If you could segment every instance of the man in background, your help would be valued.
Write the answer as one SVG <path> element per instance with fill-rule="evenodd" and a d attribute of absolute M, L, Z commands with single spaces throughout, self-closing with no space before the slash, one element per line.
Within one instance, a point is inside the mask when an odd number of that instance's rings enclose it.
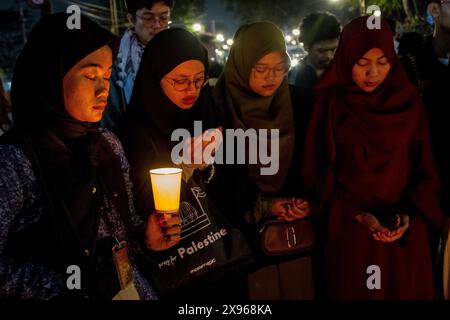
<path fill-rule="evenodd" d="M 108 104 L 103 116 L 102 125 L 119 135 L 120 133 L 122 120 L 126 112 L 132 93 L 135 79 L 145 47 L 156 34 L 169 27 L 170 16 L 175 2 L 174 0 L 127 0 L 127 18 L 131 26 L 124 34 L 121 39 L 119 51 L 113 69 L 111 80 L 111 86 Z"/>
<path fill-rule="evenodd" d="M 308 54 L 289 74 L 289 82 L 297 87 L 304 89 L 310 89 L 315 85 L 330 63 L 338 46 L 339 37 L 341 32 L 341 25 L 337 18 L 333 14 L 325 12 L 314 12 L 304 18 L 300 24 L 300 33 L 298 41 L 303 44 L 304 48 Z"/>

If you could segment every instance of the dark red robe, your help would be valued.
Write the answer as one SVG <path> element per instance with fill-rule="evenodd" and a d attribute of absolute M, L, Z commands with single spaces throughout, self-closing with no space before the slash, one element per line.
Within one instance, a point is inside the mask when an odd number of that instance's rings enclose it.
<path fill-rule="evenodd" d="M 393 46 L 393 36 L 387 23 L 383 20 L 381 29 L 368 30 L 366 16 L 354 20 L 344 28 L 336 55 L 330 67 L 318 85 L 316 93 L 317 98 L 306 136 L 303 173 L 307 189 L 320 196 L 320 219 L 323 223 L 325 234 L 324 256 L 326 289 L 331 299 L 434 299 L 434 291 L 431 256 L 428 240 L 428 223 L 442 227 L 444 219 L 438 204 L 439 194 L 439 184 L 431 152 L 426 113 L 415 87 L 410 83 L 395 53 Z M 351 74 L 353 66 L 370 48 L 381 48 L 392 67 L 384 83 L 372 93 L 365 93 L 352 81 Z M 384 223 L 397 214 L 406 214 L 410 216 L 410 227 L 401 239 L 390 243 L 376 241 L 368 229 L 354 220 L 360 212 L 369 212 Z M 367 281 L 374 271 L 368 273 L 368 268 L 373 265 L 380 267 L 381 289 L 368 289 Z"/>

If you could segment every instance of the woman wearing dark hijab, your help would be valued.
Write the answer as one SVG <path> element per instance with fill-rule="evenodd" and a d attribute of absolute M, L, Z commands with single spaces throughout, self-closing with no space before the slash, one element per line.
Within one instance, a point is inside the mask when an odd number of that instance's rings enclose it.
<path fill-rule="evenodd" d="M 187 129 L 193 138 L 194 134 L 194 121 L 202 121 L 203 130 L 213 127 L 213 111 L 208 101 L 207 71 L 208 63 L 206 50 L 194 36 L 183 29 L 176 28 L 164 31 L 150 42 L 145 51 L 133 93 L 130 102 L 130 112 L 126 124 L 126 134 L 123 139 L 125 148 L 131 164 L 131 176 L 134 187 L 137 211 L 145 216 L 153 211 L 153 201 L 147 197 L 152 195 L 148 169 L 168 166 L 172 168 L 174 164 L 171 157 L 172 149 L 180 142 L 171 140 L 173 131 L 179 128 Z"/>
<path fill-rule="evenodd" d="M 127 162 L 118 139 L 110 132 L 99 129 L 98 125 L 106 105 L 111 71 L 113 35 L 85 17 L 81 17 L 81 29 L 69 30 L 66 26 L 69 14 L 55 14 L 43 18 L 33 29 L 26 45 L 17 61 L 12 86 L 12 98 L 14 127 L 1 141 L 0 154 L 0 299 L 45 299 L 61 298 L 92 299 L 157 299 L 152 289 L 136 269 L 133 254 L 137 248 L 133 231 L 138 226 L 143 231 L 144 224 L 134 215 Z"/>
<path fill-rule="evenodd" d="M 222 115 L 223 129 L 245 130 L 243 131 L 266 129 L 270 135 L 273 129 L 279 130 L 279 138 L 258 137 L 258 145 L 264 138 L 270 147 L 274 138 L 279 144 L 279 149 L 269 151 L 279 164 L 278 170 L 274 174 L 264 175 L 261 170 L 267 166 L 258 160 L 257 164 L 233 165 L 228 163 L 217 168 L 218 177 L 213 186 L 215 196 L 227 194 L 227 196 L 217 200 L 223 209 L 231 214 L 236 225 L 246 232 L 250 241 L 254 243 L 254 252 L 259 258 L 258 267 L 272 264 L 249 277 L 250 299 L 310 299 L 312 277 L 306 276 L 306 282 L 299 279 L 304 279 L 304 270 L 310 268 L 310 259 L 289 259 L 287 263 L 273 264 L 274 259 L 268 259 L 261 251 L 256 235 L 256 225 L 260 222 L 274 217 L 287 221 L 303 218 L 309 214 L 309 204 L 302 199 L 299 156 L 297 152 L 301 149 L 304 116 L 301 109 L 293 110 L 298 103 L 298 97 L 290 89 L 286 77 L 290 64 L 283 35 L 280 29 L 270 22 L 258 22 L 241 26 L 234 37 L 234 42 L 223 72 L 213 92 L 215 103 Z M 293 268 L 305 268 L 294 273 L 287 286 L 282 273 L 276 270 L 291 268 L 294 260 L 299 264 Z M 248 157 L 252 147 L 248 143 L 244 151 Z M 302 121 L 294 124 L 294 117 Z M 232 143 L 224 138 L 224 144 Z"/>
<path fill-rule="evenodd" d="M 154 37 L 145 50 L 135 83 L 130 105 L 124 140 L 131 167 L 131 177 L 134 185 L 135 203 L 139 213 L 164 226 L 164 231 L 155 228 L 153 235 L 163 244 L 160 248 L 150 247 L 153 251 L 148 254 L 158 255 L 156 251 L 169 250 L 181 240 L 182 225 L 189 230 L 190 219 L 193 219 L 202 212 L 209 217 L 213 206 L 205 189 L 205 183 L 212 178 L 214 172 L 206 158 L 198 164 L 189 164 L 189 158 L 173 158 L 172 151 L 180 142 L 171 140 L 174 130 L 183 129 L 192 137 L 198 134 L 194 127 L 194 121 L 201 121 L 203 131 L 214 128 L 213 108 L 209 96 L 207 83 L 208 65 L 207 51 L 195 36 L 186 30 L 175 28 L 161 32 Z M 152 192 L 149 169 L 179 167 L 183 168 L 180 199 L 180 214 L 172 216 L 156 214 L 152 196 Z M 186 298 L 193 299 L 218 299 L 225 294 L 226 287 L 218 287 L 229 283 L 203 278 L 191 285 L 174 288 L 165 297 L 172 299 Z M 189 140 L 190 147 L 200 143 L 206 147 L 209 140 L 203 134 Z M 220 139 L 213 142 L 216 146 L 221 143 Z M 215 294 L 210 294 L 213 287 Z M 180 164 L 177 160 L 184 160 Z"/>
<path fill-rule="evenodd" d="M 306 137 L 303 168 L 305 183 L 311 190 L 320 196 L 322 225 L 326 235 L 324 256 L 325 260 L 325 281 L 330 299 L 434 299 L 432 266 L 427 228 L 430 224 L 442 229 L 445 220 L 438 205 L 439 185 L 431 153 L 426 114 L 417 91 L 409 81 L 394 51 L 391 29 L 386 21 L 382 20 L 381 29 L 368 29 L 366 16 L 351 21 L 344 29 L 337 52 L 329 70 L 318 85 L 317 98 Z"/>

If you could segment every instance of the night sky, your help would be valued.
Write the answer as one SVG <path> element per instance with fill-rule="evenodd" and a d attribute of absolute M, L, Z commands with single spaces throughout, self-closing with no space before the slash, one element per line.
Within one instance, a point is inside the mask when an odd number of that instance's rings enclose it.
<path fill-rule="evenodd" d="M 237 29 L 239 25 L 239 20 L 234 17 L 234 13 L 226 11 L 225 7 L 221 4 L 220 0 L 206 0 L 206 8 L 205 21 L 216 20 L 216 24 L 221 23 L 227 24 L 231 32 Z"/>
<path fill-rule="evenodd" d="M 205 0 L 206 10 L 202 18 L 199 22 L 205 25 L 208 31 L 211 30 L 211 21 L 215 19 L 216 25 L 216 29 L 221 29 L 225 26 L 226 30 L 227 36 L 231 37 L 237 29 L 240 23 L 239 19 L 235 17 L 235 14 L 226 10 L 225 7 L 220 0 Z M 27 0 L 0 0 L 0 10 L 8 8 L 18 9 L 18 2 L 21 1 L 24 3 L 24 8 L 31 14 L 31 18 L 27 22 L 27 29 L 30 30 L 40 17 L 40 10 L 31 7 L 27 4 Z M 338 12 L 334 12 L 332 3 L 328 0 L 310 0 L 305 7 L 305 11 L 302 16 L 299 16 L 299 20 L 305 14 L 315 10 L 329 10 L 339 15 Z M 65 11 L 65 8 L 70 4 L 63 0 L 52 0 L 54 12 Z M 98 0 L 87 0 L 81 2 L 88 3 L 98 4 Z M 299 0 L 291 0 L 294 1 L 301 1 Z"/>

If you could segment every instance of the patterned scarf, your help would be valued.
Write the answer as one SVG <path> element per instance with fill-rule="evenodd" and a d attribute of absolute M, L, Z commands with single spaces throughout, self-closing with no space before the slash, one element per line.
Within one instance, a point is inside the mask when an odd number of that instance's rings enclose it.
<path fill-rule="evenodd" d="M 140 42 L 134 30 L 132 29 L 128 29 L 123 36 L 120 43 L 119 53 L 117 57 L 116 66 L 118 70 L 118 78 L 117 82 L 118 86 L 124 89 L 126 101 L 127 105 L 130 100 L 135 79 L 141 60 L 145 45 Z"/>

